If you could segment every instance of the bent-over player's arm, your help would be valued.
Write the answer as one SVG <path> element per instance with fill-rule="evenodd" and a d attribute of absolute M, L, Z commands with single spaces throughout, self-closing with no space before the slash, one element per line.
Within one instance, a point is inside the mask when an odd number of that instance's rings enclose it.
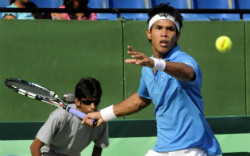
<path fill-rule="evenodd" d="M 93 148 L 92 156 L 101 156 L 102 150 L 102 148 L 98 146 L 95 145 Z"/>
<path fill-rule="evenodd" d="M 40 148 L 41 150 L 41 147 L 45 144 L 42 142 L 37 138 L 36 137 L 30 147 L 31 153 L 32 156 L 41 156 Z"/>

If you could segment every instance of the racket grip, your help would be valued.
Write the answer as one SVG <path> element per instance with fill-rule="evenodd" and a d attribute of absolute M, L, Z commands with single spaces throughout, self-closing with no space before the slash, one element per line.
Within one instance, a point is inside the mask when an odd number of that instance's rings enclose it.
<path fill-rule="evenodd" d="M 82 119 L 86 116 L 86 114 L 73 108 L 68 107 L 68 112 Z M 98 122 L 95 118 L 95 121 L 93 118 L 92 121 L 93 126 L 96 126 Z"/>

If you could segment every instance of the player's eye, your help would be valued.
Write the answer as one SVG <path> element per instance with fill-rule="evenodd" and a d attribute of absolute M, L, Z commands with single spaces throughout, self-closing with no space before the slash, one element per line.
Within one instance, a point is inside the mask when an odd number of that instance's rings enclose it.
<path fill-rule="evenodd" d="M 175 31 L 175 27 L 167 27 L 167 30 L 171 31 Z"/>
<path fill-rule="evenodd" d="M 162 26 L 158 26 L 157 24 L 156 28 L 157 30 L 161 30 L 162 28 Z"/>
<path fill-rule="evenodd" d="M 100 100 L 94 100 L 96 101 L 88 100 L 79 100 L 80 102 L 86 105 L 91 105 L 89 104 L 94 103 L 94 105 L 98 106 L 97 105 L 99 104 Z"/>

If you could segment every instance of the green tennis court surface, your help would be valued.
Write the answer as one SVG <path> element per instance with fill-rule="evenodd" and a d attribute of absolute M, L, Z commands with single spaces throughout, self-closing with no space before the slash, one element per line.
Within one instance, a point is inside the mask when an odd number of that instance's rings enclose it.
<path fill-rule="evenodd" d="M 110 146 L 107 148 L 103 150 L 103 152 L 102 156 L 142 156 L 146 154 L 147 150 L 151 149 L 153 148 L 155 143 L 156 143 L 156 137 L 133 137 L 129 138 L 111 138 L 110 141 Z M 232 135 L 216 135 L 217 138 L 221 145 L 222 150 L 224 153 L 233 152 L 250 152 L 250 134 L 234 134 Z M 30 152 L 29 147 L 32 142 L 32 140 L 10 140 L 12 141 L 7 140 L 3 141 L 4 140 L 0 141 L 0 156 L 31 156 Z M 81 156 L 87 156 L 91 155 L 93 146 L 92 142 L 81 154 Z"/>

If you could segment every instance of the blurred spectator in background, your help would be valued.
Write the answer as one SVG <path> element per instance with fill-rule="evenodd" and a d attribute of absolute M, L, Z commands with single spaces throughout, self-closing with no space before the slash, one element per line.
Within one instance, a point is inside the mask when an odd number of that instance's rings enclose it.
<path fill-rule="evenodd" d="M 55 20 L 71 20 L 75 19 L 76 20 L 96 20 L 97 18 L 97 17 L 96 13 L 52 13 L 51 16 L 52 19 Z M 64 5 L 59 8 L 65 8 L 70 10 L 77 9 L 86 9 L 88 4 L 89 0 L 64 0 Z"/>
<path fill-rule="evenodd" d="M 3 19 L 32 19 L 30 20 L 35 19 L 40 19 L 44 17 L 41 14 L 41 13 L 22 12 L 21 13 L 19 12 L 3 12 L 2 15 Z M 28 1 L 30 0 L 11 0 L 11 5 L 7 7 L 10 8 L 37 8 L 37 7 L 34 3 L 30 2 Z"/>

